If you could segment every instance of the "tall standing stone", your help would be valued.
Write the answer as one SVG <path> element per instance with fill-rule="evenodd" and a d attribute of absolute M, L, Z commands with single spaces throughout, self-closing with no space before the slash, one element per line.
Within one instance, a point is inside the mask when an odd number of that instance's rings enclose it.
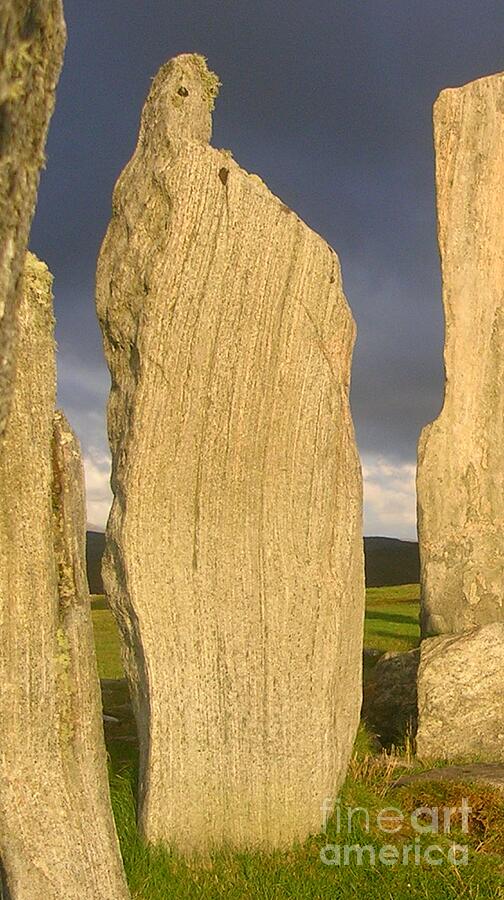
<path fill-rule="evenodd" d="M 164 66 L 155 79 L 143 111 L 138 147 L 115 187 L 112 219 L 100 255 L 97 282 L 98 312 L 113 383 L 108 411 L 115 497 L 108 528 L 104 578 L 123 636 L 125 663 L 135 701 L 140 737 L 140 824 L 148 840 L 170 842 L 188 853 L 221 844 L 283 846 L 321 827 L 323 798 L 333 798 L 344 776 L 359 718 L 364 591 L 361 522 L 361 476 L 348 400 L 354 325 L 343 291 L 337 254 L 254 176 L 243 171 L 227 152 L 209 147 L 212 108 L 218 82 L 199 56 L 183 55 Z"/>
<path fill-rule="evenodd" d="M 435 104 L 434 119 L 439 243 L 442 263 L 443 297 L 446 324 L 445 355 L 446 384 L 444 405 L 440 416 L 423 430 L 419 444 L 418 501 L 422 591 L 422 634 L 456 633 L 478 625 L 504 620 L 504 192 L 504 74 L 497 74 L 457 88 L 443 91 Z"/>
<path fill-rule="evenodd" d="M 35 205 L 40 170 L 44 162 L 44 150 L 48 125 L 54 106 L 55 90 L 61 68 L 66 37 L 61 0 L 3 0 L 0 4 L 0 437 L 5 429 L 14 380 L 17 309 L 21 300 L 20 286 L 30 227 Z"/>
<path fill-rule="evenodd" d="M 55 413 L 55 363 L 51 287 L 52 279 L 45 265 L 27 254 L 19 313 L 18 362 L 10 415 L 0 452 L 0 851 L 6 897 L 15 900 L 124 900 L 128 898 L 110 806 L 100 700 L 85 565 L 85 517 L 83 471 L 78 444 L 62 413 Z"/>

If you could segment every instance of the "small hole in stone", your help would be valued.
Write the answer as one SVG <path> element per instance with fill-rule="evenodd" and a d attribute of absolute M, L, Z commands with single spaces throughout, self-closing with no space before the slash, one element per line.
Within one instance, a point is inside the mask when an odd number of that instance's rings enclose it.
<path fill-rule="evenodd" d="M 178 90 L 178 94 L 183 97 L 187 97 L 189 94 L 188 90 L 183 86 L 181 86 Z"/>

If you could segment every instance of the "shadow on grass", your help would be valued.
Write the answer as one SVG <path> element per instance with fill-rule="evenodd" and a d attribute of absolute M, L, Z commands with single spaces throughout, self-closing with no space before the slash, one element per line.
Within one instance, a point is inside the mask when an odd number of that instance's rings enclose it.
<path fill-rule="evenodd" d="M 419 625 L 419 621 L 417 617 L 398 613 L 392 613 L 366 610 L 366 620 L 377 620 L 400 624 L 409 624 L 417 626 Z"/>

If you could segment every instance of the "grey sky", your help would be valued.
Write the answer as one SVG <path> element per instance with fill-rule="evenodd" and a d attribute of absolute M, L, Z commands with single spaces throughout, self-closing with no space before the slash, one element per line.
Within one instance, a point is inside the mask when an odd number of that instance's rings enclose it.
<path fill-rule="evenodd" d="M 258 172 L 270 188 L 334 246 L 341 259 L 346 292 L 359 328 L 354 359 L 352 405 L 368 486 L 366 532 L 414 537 L 412 479 L 418 434 L 422 425 L 437 414 L 442 400 L 442 316 L 435 228 L 431 108 L 438 91 L 504 68 L 504 5 L 501 0 L 365 0 L 361 2 L 204 0 L 175 3 L 170 0 L 65 0 L 69 40 L 48 147 L 48 165 L 43 177 L 31 246 L 48 263 L 55 276 L 55 298 L 59 347 L 60 400 L 76 427 L 89 461 L 90 489 L 99 495 L 106 478 L 104 405 L 109 385 L 93 306 L 94 271 L 99 245 L 108 221 L 113 183 L 135 147 L 140 109 L 153 76 L 163 61 L 180 52 L 201 51 L 224 83 L 214 116 L 214 145 L 232 148 L 235 159 L 248 170 Z"/>

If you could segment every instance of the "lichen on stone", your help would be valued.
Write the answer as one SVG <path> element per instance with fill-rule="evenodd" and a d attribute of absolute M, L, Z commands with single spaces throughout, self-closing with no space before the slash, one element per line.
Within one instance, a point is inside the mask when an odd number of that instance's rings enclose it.
<path fill-rule="evenodd" d="M 25 265 L 23 273 L 25 288 L 29 293 L 29 297 L 40 306 L 51 312 L 52 321 L 55 321 L 52 313 L 53 303 L 53 294 L 52 290 L 53 286 L 53 277 L 46 264 L 40 260 L 32 253 L 28 251 L 25 258 Z"/>
<path fill-rule="evenodd" d="M 213 111 L 221 84 L 217 75 L 208 68 L 206 58 L 200 54 L 189 54 L 180 54 L 162 66 L 153 80 L 153 84 L 150 96 L 153 101 L 156 97 L 159 89 L 163 84 L 167 76 L 175 72 L 180 72 L 181 82 L 185 73 L 192 68 L 200 82 L 203 88 L 203 95 L 209 110 Z M 177 106 L 183 106 L 183 96 L 175 95 L 172 99 L 173 104 Z"/>
<path fill-rule="evenodd" d="M 14 102 L 20 100 L 24 95 L 27 89 L 29 81 L 37 78 L 44 77 L 47 67 L 52 64 L 52 60 L 47 58 L 47 53 L 44 44 L 45 33 L 39 30 L 29 39 L 19 40 L 6 48 L 1 66 L 2 70 L 2 77 L 0 89 L 0 102 Z M 55 28 L 54 21 L 50 27 Z"/>
<path fill-rule="evenodd" d="M 214 111 L 215 101 L 218 96 L 220 88 L 222 84 L 216 74 L 208 68 L 206 58 L 200 54 L 190 54 L 191 58 L 199 74 L 204 88 L 205 94 L 210 111 Z"/>
<path fill-rule="evenodd" d="M 61 625 L 57 628 L 56 635 L 56 643 L 57 647 L 56 656 L 56 665 L 58 682 L 60 689 L 60 712 L 59 731 L 62 743 L 65 747 L 71 742 L 74 734 L 74 726 L 72 714 L 72 696 L 74 690 L 71 667 L 71 657 L 69 641 L 64 627 Z"/>
<path fill-rule="evenodd" d="M 3 66 L 4 77 L 0 97 L 0 102 L 11 102 L 19 100 L 23 95 L 26 88 L 26 77 L 30 72 L 30 68 L 32 64 L 32 57 L 30 53 L 31 46 L 29 41 L 25 41 L 15 46 L 10 47 L 5 51 Z"/>

